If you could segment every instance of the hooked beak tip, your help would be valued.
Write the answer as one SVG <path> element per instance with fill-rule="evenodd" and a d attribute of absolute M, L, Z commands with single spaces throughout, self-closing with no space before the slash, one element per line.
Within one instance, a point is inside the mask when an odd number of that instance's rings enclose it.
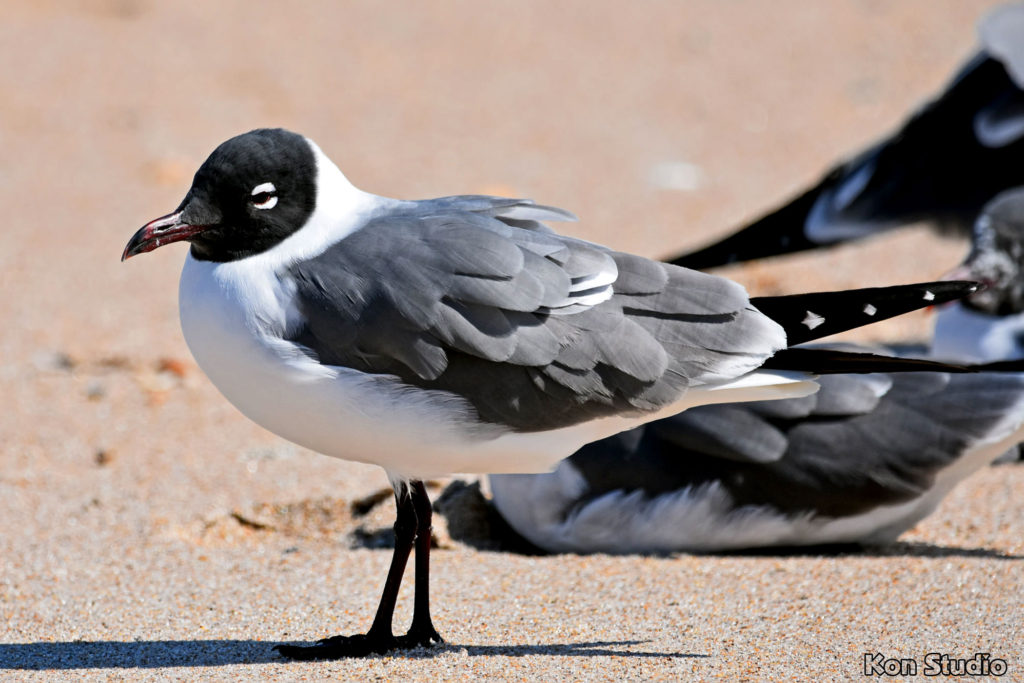
<path fill-rule="evenodd" d="M 202 231 L 205 226 L 192 225 L 181 221 L 182 212 L 179 211 L 156 219 L 146 224 L 135 233 L 128 242 L 121 255 L 121 261 L 123 262 L 134 256 L 151 251 L 167 244 L 187 239 Z"/>

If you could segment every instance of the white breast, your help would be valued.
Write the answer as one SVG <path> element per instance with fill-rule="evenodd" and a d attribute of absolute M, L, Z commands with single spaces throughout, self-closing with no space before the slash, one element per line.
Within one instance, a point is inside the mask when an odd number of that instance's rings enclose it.
<path fill-rule="evenodd" d="M 409 389 L 392 377 L 369 375 L 348 369 L 321 365 L 303 354 L 300 348 L 278 336 L 294 326 L 297 315 L 287 283 L 256 262 L 258 257 L 220 264 L 198 261 L 189 256 L 182 272 L 179 294 L 180 318 L 185 339 L 198 364 L 227 399 L 249 418 L 284 438 L 327 455 L 376 464 L 405 476 L 428 476 L 452 472 L 451 454 L 466 450 L 471 442 L 494 436 L 494 428 L 476 427 L 467 403 L 450 394 Z"/>
<path fill-rule="evenodd" d="M 411 478 L 425 478 L 461 472 L 544 472 L 587 443 L 669 413 L 705 403 L 799 395 L 813 391 L 817 386 L 785 373 L 755 373 L 712 391 L 692 390 L 677 404 L 651 415 L 607 418 L 548 432 L 514 433 L 495 425 L 479 422 L 469 402 L 452 393 L 411 387 L 388 375 L 372 375 L 345 368 L 320 365 L 283 337 L 297 326 L 299 316 L 288 279 L 279 277 L 260 255 L 224 264 L 199 261 L 187 256 L 179 287 L 180 318 L 185 339 L 196 361 L 225 397 L 247 417 L 283 438 L 326 455 L 380 465 L 393 474 Z"/>
<path fill-rule="evenodd" d="M 932 356 L 941 359 L 965 362 L 990 362 L 1024 358 L 1024 346 L 1021 342 L 1024 337 L 1024 314 L 1005 316 L 993 316 L 967 309 L 957 304 L 942 308 L 937 317 L 932 347 Z"/>

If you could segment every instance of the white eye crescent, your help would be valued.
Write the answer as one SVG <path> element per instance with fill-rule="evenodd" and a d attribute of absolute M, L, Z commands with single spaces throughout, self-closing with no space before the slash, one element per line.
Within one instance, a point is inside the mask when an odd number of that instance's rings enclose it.
<path fill-rule="evenodd" d="M 253 188 L 251 192 L 252 201 L 255 208 L 263 210 L 271 209 L 277 204 L 278 200 L 276 193 L 276 188 L 272 182 L 265 182 Z"/>

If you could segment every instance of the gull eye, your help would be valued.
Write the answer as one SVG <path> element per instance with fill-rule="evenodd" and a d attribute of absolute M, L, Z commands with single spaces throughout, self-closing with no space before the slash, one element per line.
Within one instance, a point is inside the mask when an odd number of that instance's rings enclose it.
<path fill-rule="evenodd" d="M 251 192 L 251 202 L 255 208 L 263 210 L 271 209 L 277 204 L 278 200 L 276 193 L 276 188 L 273 183 L 267 182 L 256 186 Z"/>

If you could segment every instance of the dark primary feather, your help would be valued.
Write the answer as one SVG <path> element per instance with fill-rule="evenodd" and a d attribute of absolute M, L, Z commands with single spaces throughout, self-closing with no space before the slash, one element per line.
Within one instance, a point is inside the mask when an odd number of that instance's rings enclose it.
<path fill-rule="evenodd" d="M 887 319 L 930 305 L 938 305 L 964 297 L 979 290 L 977 282 L 948 280 L 944 281 L 875 288 L 866 288 L 833 292 L 823 292 L 752 298 L 750 304 L 777 322 L 786 330 L 788 345 L 795 345 L 841 332 L 852 328 Z"/>
<path fill-rule="evenodd" d="M 969 373 L 979 371 L 975 366 L 926 359 L 907 357 L 896 357 L 866 352 L 852 352 L 827 349 L 794 347 L 781 350 L 765 361 L 761 368 L 806 372 L 820 375 L 857 374 L 884 372 L 915 372 L 938 371 L 956 373 Z"/>
<path fill-rule="evenodd" d="M 569 214 L 523 201 L 480 197 L 455 197 L 403 204 L 398 209 L 377 218 L 314 258 L 291 267 L 297 302 L 307 323 L 291 335 L 323 363 L 398 376 L 411 385 L 460 393 L 470 400 L 483 420 L 529 431 L 555 428 L 614 413 L 652 410 L 677 400 L 689 385 L 735 376 L 737 364 L 752 370 L 786 342 L 776 325 L 750 307 L 746 292 L 732 281 L 657 263 L 536 228 L 536 220 L 565 218 Z M 595 306 L 586 300 L 614 281 L 614 297 Z"/>
<path fill-rule="evenodd" d="M 568 460 L 587 480 L 588 490 L 566 510 L 566 514 L 611 491 L 640 491 L 649 497 L 717 481 L 737 500 L 746 505 L 765 505 L 784 513 L 813 512 L 822 516 L 840 517 L 862 513 L 880 505 L 901 503 L 922 494 L 931 486 L 937 473 L 961 456 L 966 449 L 984 437 L 1024 400 L 1024 375 L 920 373 L 914 375 L 823 376 L 819 393 L 801 399 L 699 407 L 584 447 Z"/>

